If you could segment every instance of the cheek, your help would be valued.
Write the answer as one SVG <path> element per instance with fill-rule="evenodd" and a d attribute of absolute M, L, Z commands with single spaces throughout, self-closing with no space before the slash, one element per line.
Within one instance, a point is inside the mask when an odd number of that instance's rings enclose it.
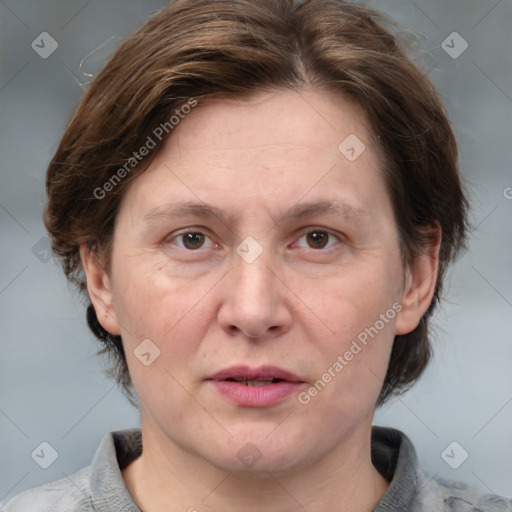
<path fill-rule="evenodd" d="M 184 392 L 183 386 L 187 384 L 188 375 L 192 375 L 192 365 L 204 334 L 207 314 L 204 310 L 206 303 L 201 301 L 203 294 L 194 286 L 177 279 L 170 280 L 163 271 L 151 268 L 145 271 L 135 266 L 119 276 L 125 285 L 116 291 L 116 313 L 122 326 L 122 336 L 128 367 L 133 384 L 141 400 L 151 411 L 170 401 L 181 404 L 166 413 L 172 415 L 174 421 L 179 421 L 180 411 L 193 406 L 190 395 Z M 150 352 L 149 359 L 141 355 Z M 142 351 L 139 347 L 146 347 Z"/>
<path fill-rule="evenodd" d="M 115 289 L 115 307 L 118 318 L 124 328 L 124 337 L 134 342 L 147 338 L 153 339 L 160 345 L 166 340 L 175 338 L 175 334 L 187 328 L 190 316 L 196 317 L 201 314 L 201 307 L 204 300 L 205 290 L 212 288 L 215 284 L 213 277 L 207 282 L 203 279 L 200 286 L 194 281 L 171 275 L 165 265 L 165 261 L 157 261 L 149 263 L 140 258 L 130 262 L 129 266 L 121 267 L 116 277 L 116 282 L 123 284 Z M 176 349 L 186 344 L 176 343 Z"/>
<path fill-rule="evenodd" d="M 366 328 L 373 326 L 379 319 L 381 315 L 386 313 L 398 299 L 396 281 L 391 266 L 388 270 L 382 264 L 345 268 L 336 275 L 329 278 L 320 283 L 311 283 L 307 289 L 302 286 L 307 301 L 313 311 L 328 327 L 333 340 L 353 340 Z M 390 324 L 395 317 L 393 309 L 388 316 L 384 326 L 379 325 L 379 330 L 389 330 Z"/>
<path fill-rule="evenodd" d="M 397 301 L 398 296 L 394 291 L 396 285 L 384 270 L 374 271 L 367 267 L 364 272 L 358 273 L 354 272 L 331 282 L 315 295 L 315 299 L 311 306 L 320 313 L 331 331 L 328 336 L 321 337 L 310 335 L 311 340 L 316 340 L 315 352 L 316 360 L 322 363 L 316 367 L 319 382 L 317 388 L 321 388 L 326 403 L 331 402 L 341 408 L 348 403 L 353 407 L 372 405 L 380 390 L 385 376 L 394 338 L 394 326 L 400 305 Z"/>

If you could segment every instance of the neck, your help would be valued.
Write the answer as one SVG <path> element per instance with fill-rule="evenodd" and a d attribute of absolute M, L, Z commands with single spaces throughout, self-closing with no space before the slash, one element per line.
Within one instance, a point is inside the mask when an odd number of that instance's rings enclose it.
<path fill-rule="evenodd" d="M 128 490 L 139 507 L 145 512 L 184 512 L 222 512 L 242 509 L 247 512 L 270 510 L 274 512 L 295 512 L 302 509 L 311 512 L 323 512 L 328 510 L 369 512 L 373 510 L 387 489 L 388 483 L 373 466 L 370 453 L 371 423 L 364 430 L 360 428 L 325 457 L 297 468 L 280 473 L 264 471 L 242 474 L 226 471 L 214 466 L 201 457 L 186 451 L 170 441 L 156 428 L 145 425 L 142 421 L 143 454 L 123 470 L 123 478 Z"/>

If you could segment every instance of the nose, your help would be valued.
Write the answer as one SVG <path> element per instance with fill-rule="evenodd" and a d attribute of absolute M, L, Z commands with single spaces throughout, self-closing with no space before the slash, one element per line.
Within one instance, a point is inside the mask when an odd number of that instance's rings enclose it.
<path fill-rule="evenodd" d="M 225 290 L 222 303 L 218 315 L 218 320 L 221 328 L 231 335 L 240 334 L 252 339 L 275 338 L 287 332 L 291 325 L 291 316 L 290 305 L 287 301 L 289 294 L 287 287 L 276 271 L 271 268 L 270 262 L 264 251 L 255 261 L 249 262 L 236 254 L 234 256 L 234 267 L 226 277 Z"/>

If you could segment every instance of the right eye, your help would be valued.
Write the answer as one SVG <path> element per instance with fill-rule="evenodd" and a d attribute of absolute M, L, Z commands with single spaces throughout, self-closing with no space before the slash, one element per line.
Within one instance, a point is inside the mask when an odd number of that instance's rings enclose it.
<path fill-rule="evenodd" d="M 203 233 L 196 231 L 186 231 L 178 234 L 169 239 L 169 242 L 174 243 L 179 247 L 186 250 L 193 251 L 197 250 L 203 247 L 206 240 L 211 240 L 208 236 Z"/>

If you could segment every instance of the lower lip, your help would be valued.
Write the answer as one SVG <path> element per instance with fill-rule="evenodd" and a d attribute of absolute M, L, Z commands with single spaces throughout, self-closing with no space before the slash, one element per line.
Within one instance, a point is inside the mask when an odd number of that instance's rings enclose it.
<path fill-rule="evenodd" d="M 287 397 L 297 392 L 302 385 L 300 382 L 295 382 L 283 381 L 271 384 L 251 386 L 230 381 L 222 381 L 210 380 L 216 389 L 224 396 L 239 405 L 253 407 L 266 407 L 274 405 L 278 403 Z"/>

